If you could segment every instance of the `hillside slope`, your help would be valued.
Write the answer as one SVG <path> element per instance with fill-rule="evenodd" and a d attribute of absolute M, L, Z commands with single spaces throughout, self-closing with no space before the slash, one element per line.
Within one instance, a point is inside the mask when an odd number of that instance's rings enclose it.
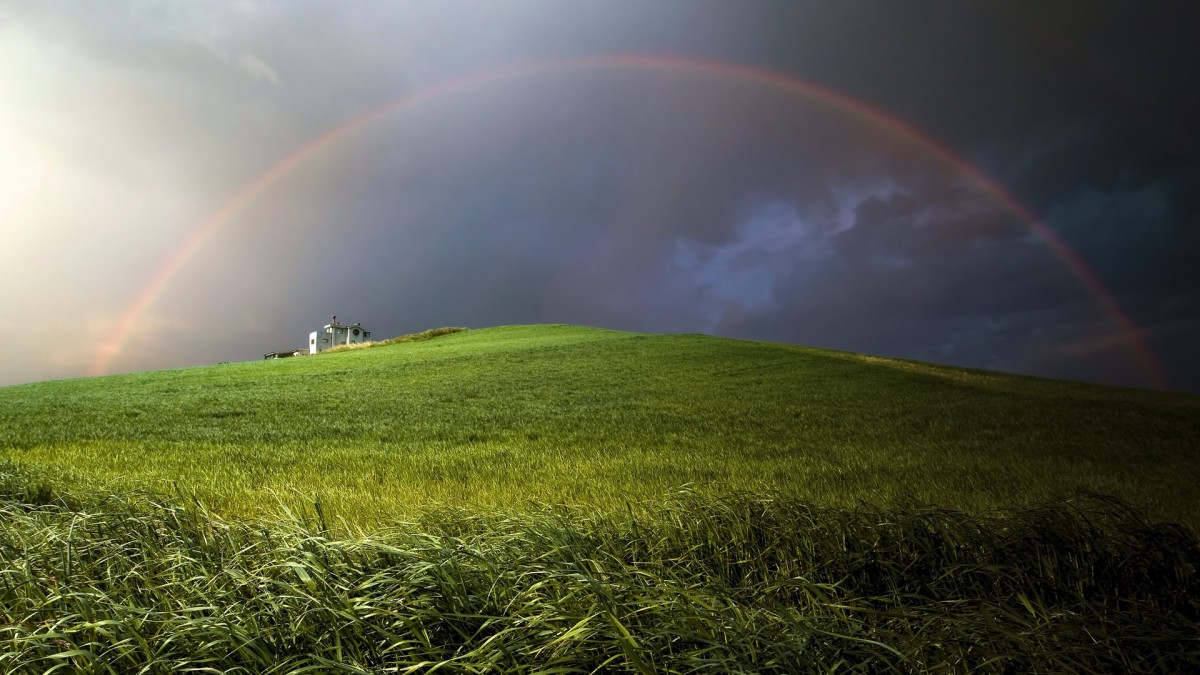
<path fill-rule="evenodd" d="M 99 487 L 177 484 L 223 512 L 244 513 L 314 498 L 349 521 L 367 524 L 431 502 L 520 509 L 532 500 L 622 507 L 625 501 L 654 498 L 685 484 L 698 491 L 775 490 L 820 504 L 891 503 L 908 499 L 978 512 L 1065 498 L 1082 490 L 1117 495 L 1160 517 L 1200 526 L 1200 397 L 1035 379 L 785 345 L 689 335 L 646 335 L 572 326 L 512 326 L 470 331 L 424 341 L 311 357 L 0 387 L 0 456 L 50 475 L 49 481 Z"/>

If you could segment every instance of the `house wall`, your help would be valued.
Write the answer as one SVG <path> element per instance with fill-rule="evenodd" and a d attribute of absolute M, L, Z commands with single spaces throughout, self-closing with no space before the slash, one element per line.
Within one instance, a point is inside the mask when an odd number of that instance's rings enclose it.
<path fill-rule="evenodd" d="M 370 340 L 370 332 L 363 329 L 359 326 L 341 326 L 327 325 L 321 330 L 310 333 L 308 352 L 312 355 L 338 345 L 355 344 Z"/>
<path fill-rule="evenodd" d="M 309 353 L 314 354 L 332 347 L 331 336 L 325 331 L 311 332 L 309 338 Z"/>
<path fill-rule="evenodd" d="M 363 342 L 369 339 L 369 332 L 364 330 L 359 326 L 351 326 L 344 329 L 346 332 L 345 344 L 354 344 Z"/>

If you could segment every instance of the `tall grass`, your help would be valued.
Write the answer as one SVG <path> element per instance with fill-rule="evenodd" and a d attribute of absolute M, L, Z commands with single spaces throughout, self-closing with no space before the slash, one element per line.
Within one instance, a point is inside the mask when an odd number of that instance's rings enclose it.
<path fill-rule="evenodd" d="M 226 521 L 193 502 L 140 491 L 117 495 L 57 494 L 43 481 L 7 464 L 0 474 L 0 665 L 7 672 L 232 672 L 236 673 L 373 672 L 569 673 L 574 672 L 967 672 L 1194 672 L 1200 669 L 1200 543 L 1184 528 L 1153 523 L 1116 501 L 1093 497 L 989 519 L 914 506 L 890 510 L 822 508 L 768 494 L 735 494 L 716 499 L 682 491 L 658 501 L 631 505 L 622 516 L 547 505 L 515 514 L 432 507 L 412 521 L 348 538 L 334 538 L 319 506 L 267 522 Z"/>

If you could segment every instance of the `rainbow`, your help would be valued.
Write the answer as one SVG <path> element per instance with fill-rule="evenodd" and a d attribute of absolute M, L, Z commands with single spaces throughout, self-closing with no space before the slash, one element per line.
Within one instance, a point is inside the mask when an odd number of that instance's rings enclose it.
<path fill-rule="evenodd" d="M 813 100 L 878 129 L 917 148 L 973 182 L 995 202 L 1024 222 L 1050 249 L 1103 307 L 1156 386 L 1168 388 L 1168 379 L 1141 331 L 1089 266 L 1005 188 L 938 141 L 893 116 L 845 94 L 790 75 L 738 65 L 691 57 L 635 54 L 598 56 L 533 62 L 480 71 L 435 84 L 361 114 L 330 129 L 296 149 L 242 187 L 195 229 L 189 238 L 163 262 L 154 275 L 121 314 L 109 340 L 101 345 L 88 373 L 92 375 L 106 374 L 113 359 L 120 354 L 135 325 L 179 272 L 216 232 L 293 170 L 351 134 L 397 112 L 482 85 L 578 69 L 630 69 L 690 73 L 763 85 Z"/>

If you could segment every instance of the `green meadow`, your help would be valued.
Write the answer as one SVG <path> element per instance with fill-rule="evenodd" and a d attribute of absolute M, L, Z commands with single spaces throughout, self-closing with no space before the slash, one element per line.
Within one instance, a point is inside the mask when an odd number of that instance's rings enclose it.
<path fill-rule="evenodd" d="M 0 457 L 61 476 L 61 484 L 103 489 L 182 489 L 221 514 L 252 515 L 319 500 L 328 514 L 366 528 L 435 503 L 512 511 L 543 503 L 567 503 L 611 510 L 687 487 L 700 493 L 772 490 L 825 506 L 916 502 L 980 513 L 1050 502 L 1088 491 L 1117 496 L 1157 517 L 1200 527 L 1200 397 L 1027 378 L 787 345 L 690 335 L 646 335 L 570 326 L 512 326 L 454 333 L 426 340 L 307 357 L 24 385 L 0 389 Z"/>
<path fill-rule="evenodd" d="M 1200 397 L 1048 380 L 794 346 L 691 335 L 648 335 L 552 324 L 430 332 L 373 346 L 297 358 L 0 387 L 0 667 L 6 672 L 477 673 L 708 672 L 1192 672 L 1200 670 Z"/>

